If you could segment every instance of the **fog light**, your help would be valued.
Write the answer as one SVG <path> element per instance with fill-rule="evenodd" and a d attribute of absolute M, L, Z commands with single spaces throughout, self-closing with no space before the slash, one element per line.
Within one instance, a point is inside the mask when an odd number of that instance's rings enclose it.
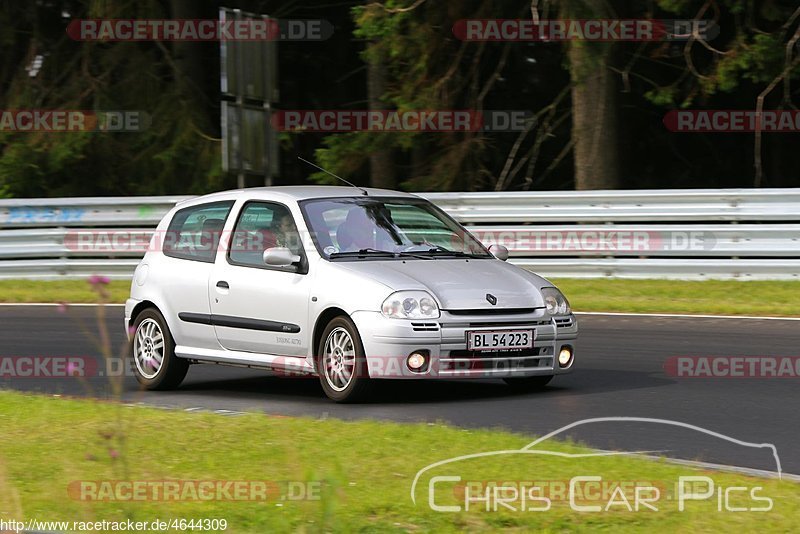
<path fill-rule="evenodd" d="M 407 362 L 409 369 L 416 371 L 423 369 L 426 364 L 426 359 L 425 355 L 419 352 L 414 352 L 408 357 Z"/>
<path fill-rule="evenodd" d="M 559 365 L 562 367 L 567 367 L 570 363 L 573 357 L 572 348 L 568 346 L 563 346 L 560 351 L 558 358 Z"/>

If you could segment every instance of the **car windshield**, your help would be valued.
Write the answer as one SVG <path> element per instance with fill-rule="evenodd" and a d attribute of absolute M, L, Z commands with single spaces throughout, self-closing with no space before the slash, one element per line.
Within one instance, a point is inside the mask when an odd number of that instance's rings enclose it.
<path fill-rule="evenodd" d="M 410 258 L 427 259 L 461 257 L 490 258 L 491 254 L 458 223 L 424 199 L 402 198 L 354 197 L 302 201 L 301 205 L 306 221 L 320 254 L 329 259 L 375 259 Z"/>

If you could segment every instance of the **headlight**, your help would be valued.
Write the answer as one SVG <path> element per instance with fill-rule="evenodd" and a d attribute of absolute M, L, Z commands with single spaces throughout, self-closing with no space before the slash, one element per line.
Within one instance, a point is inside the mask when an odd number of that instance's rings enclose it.
<path fill-rule="evenodd" d="M 551 315 L 567 315 L 571 313 L 571 309 L 569 303 L 566 298 L 558 289 L 551 287 L 546 287 L 541 290 L 544 300 L 547 312 Z"/>
<path fill-rule="evenodd" d="M 438 306 L 433 297 L 428 293 L 424 291 L 399 291 L 389 296 L 383 303 L 381 309 L 383 315 L 390 318 L 409 319 L 434 319 L 439 318 L 440 314 Z"/>

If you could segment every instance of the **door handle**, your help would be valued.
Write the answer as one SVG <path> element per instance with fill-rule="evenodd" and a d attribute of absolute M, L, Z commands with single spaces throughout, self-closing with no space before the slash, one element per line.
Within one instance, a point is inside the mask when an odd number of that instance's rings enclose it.
<path fill-rule="evenodd" d="M 224 281 L 218 281 L 216 284 L 217 289 L 218 288 L 225 289 L 230 289 L 228 282 Z"/>

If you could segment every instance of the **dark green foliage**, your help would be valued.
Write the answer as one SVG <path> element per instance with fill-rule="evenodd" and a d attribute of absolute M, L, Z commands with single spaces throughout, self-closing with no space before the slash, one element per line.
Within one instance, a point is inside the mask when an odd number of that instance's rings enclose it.
<path fill-rule="evenodd" d="M 284 2 L 277 0 L 123 0 L 116 2 L 93 0 L 2 0 L 0 11 L 0 109 L 139 110 L 153 118 L 148 130 L 137 133 L 0 133 L 0 196 L 115 195 L 201 193 L 235 186 L 235 178 L 221 171 L 219 120 L 219 47 L 213 43 L 83 43 L 70 40 L 64 29 L 75 18 L 167 18 L 179 7 L 199 18 L 215 18 L 220 4 L 287 18 L 322 18 L 333 22 L 335 34 L 327 43 L 280 43 L 280 109 L 362 109 L 367 107 L 366 63 L 382 65 L 386 73 L 385 107 L 401 111 L 445 109 L 522 110 L 539 115 L 539 124 L 523 137 L 513 158 L 518 133 L 281 133 L 281 174 L 276 183 L 329 182 L 330 177 L 297 162 L 296 155 L 315 158 L 321 166 L 363 185 L 369 181 L 370 154 L 390 152 L 397 168 L 398 188 L 415 190 L 568 189 L 575 185 L 571 143 L 570 67 L 566 43 L 463 43 L 454 37 L 451 27 L 461 18 L 530 18 L 531 1 L 348 0 L 344 2 Z M 664 129 L 663 115 L 674 108 L 755 109 L 757 96 L 790 65 L 789 73 L 764 100 L 765 109 L 791 108 L 797 101 L 800 47 L 786 48 L 800 24 L 794 0 L 653 0 L 645 3 L 622 0 L 552 0 L 544 17 L 589 16 L 607 12 L 621 18 L 690 19 L 699 16 L 717 19 L 721 33 L 706 46 L 695 41 L 687 54 L 686 42 L 615 43 L 608 66 L 619 78 L 618 141 L 620 146 L 621 188 L 752 186 L 753 136 L 744 134 L 673 134 Z M 797 134 L 764 135 L 764 186 L 798 186 Z M 29 72 L 38 55 L 42 60 L 39 72 Z M 508 178 L 497 184 L 505 168 L 510 169 Z"/>
<path fill-rule="evenodd" d="M 132 133 L 74 132 L 40 133 L 0 132 L 0 192 L 13 196 L 130 195 L 204 192 L 221 186 L 220 151 L 217 121 L 214 108 L 208 109 L 207 97 L 192 86 L 180 83 L 180 75 L 170 64 L 174 61 L 171 43 L 97 43 L 72 41 L 64 29 L 71 18 L 145 16 L 153 18 L 170 16 L 158 2 L 122 2 L 112 6 L 95 2 L 22 3 L 4 14 L 10 17 L 2 24 L 6 73 L 2 98 L 2 109 L 133 110 L 146 113 L 153 121 L 145 131 Z M 41 70 L 33 77 L 25 69 L 37 54 L 43 56 Z M 19 53 L 19 61 L 12 65 L 10 59 Z M 70 14 L 69 18 L 60 16 L 63 9 Z"/>

